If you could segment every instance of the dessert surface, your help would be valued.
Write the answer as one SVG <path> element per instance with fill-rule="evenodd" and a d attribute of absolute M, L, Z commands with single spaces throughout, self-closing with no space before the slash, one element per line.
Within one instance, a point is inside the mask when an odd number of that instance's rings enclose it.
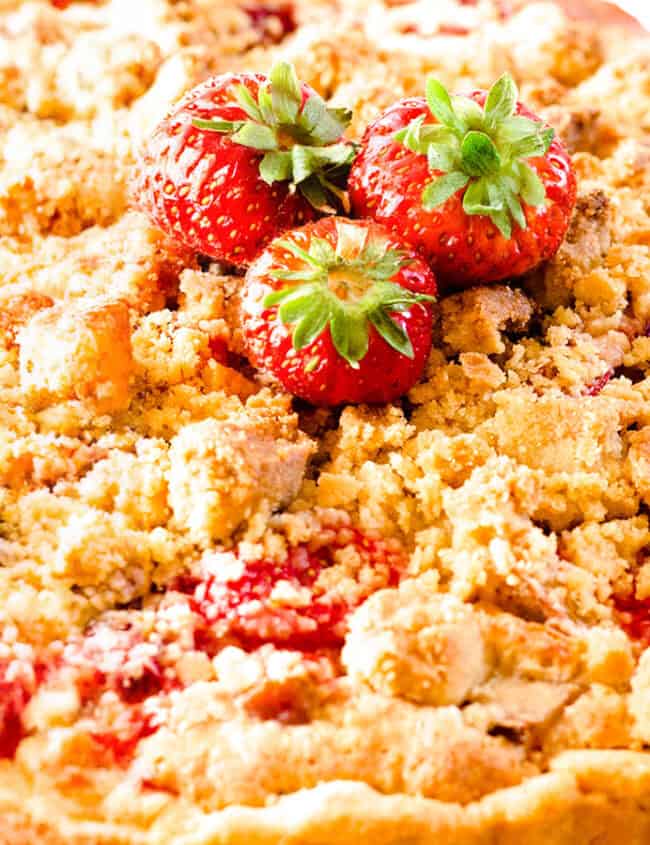
<path fill-rule="evenodd" d="M 650 590 L 650 44 L 625 18 L 569 13 L 556 3 L 519 0 L 276 0 L 51 2 L 0 0 L 0 845 L 325 845 L 514 845 L 641 845 L 650 839 Z M 335 108 L 351 108 L 350 142 L 399 98 L 420 96 L 431 73 L 455 92 L 487 88 L 506 71 L 517 81 L 521 98 L 555 130 L 571 154 L 578 196 L 565 239 L 552 259 L 520 277 L 456 290 L 443 282 L 434 308 L 433 346 L 421 378 L 404 397 L 383 404 L 318 407 L 287 393 L 246 359 L 241 272 L 164 235 L 132 202 L 132 172 L 142 143 L 181 95 L 216 73 L 267 72 L 278 61 L 293 62 L 300 78 Z"/>

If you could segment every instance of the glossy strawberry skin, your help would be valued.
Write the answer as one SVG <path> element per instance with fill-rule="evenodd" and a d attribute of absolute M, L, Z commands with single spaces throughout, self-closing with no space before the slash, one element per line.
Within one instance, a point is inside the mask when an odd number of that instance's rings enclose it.
<path fill-rule="evenodd" d="M 310 346 L 298 351 L 293 348 L 291 330 L 276 317 L 275 310 L 262 307 L 265 296 L 284 285 L 270 274 L 274 267 L 287 265 L 286 251 L 273 242 L 248 271 L 242 299 L 245 344 L 251 362 L 261 370 L 273 373 L 290 393 L 318 406 L 335 406 L 344 403 L 386 403 L 404 395 L 421 377 L 432 344 L 432 319 L 430 306 L 423 303 L 414 304 L 409 310 L 393 314 L 393 318 L 409 334 L 415 356 L 411 360 L 392 349 L 371 326 L 368 352 L 356 369 L 340 357 L 334 347 L 328 327 Z M 412 261 L 394 277 L 393 281 L 412 291 L 434 296 L 437 289 L 435 277 L 417 253 L 407 247 L 403 252 Z M 307 248 L 313 237 L 324 238 L 336 247 L 336 219 L 324 218 L 290 234 L 303 248 Z M 402 247 L 399 240 L 372 221 L 355 221 L 359 225 L 380 233 L 395 247 Z M 309 362 L 317 359 L 319 364 L 310 371 Z"/>
<path fill-rule="evenodd" d="M 316 214 L 308 202 L 285 183 L 277 182 L 270 186 L 260 178 L 259 167 L 263 153 L 233 142 L 228 136 L 193 126 L 192 119 L 245 120 L 246 115 L 236 102 L 231 89 L 242 83 L 254 96 L 267 78 L 260 74 L 228 74 L 209 79 L 191 91 L 156 128 L 146 144 L 137 168 L 133 192 L 136 204 L 159 227 L 178 242 L 195 251 L 235 265 L 247 265 L 272 238 L 284 230 L 314 218 Z M 303 85 L 303 98 L 307 97 L 310 89 Z"/>
<path fill-rule="evenodd" d="M 428 212 L 422 206 L 422 192 L 436 172 L 430 171 L 425 156 L 410 150 L 394 139 L 395 133 L 423 114 L 428 116 L 426 122 L 435 123 L 424 98 L 409 98 L 396 103 L 366 130 L 359 153 L 350 173 L 349 188 L 352 207 L 356 215 L 375 219 L 385 225 L 421 252 L 430 264 L 445 289 L 461 289 L 473 284 L 491 282 L 521 275 L 553 256 L 560 246 L 568 227 L 576 196 L 576 181 L 569 155 L 559 139 L 554 139 L 546 156 L 528 160 L 547 189 L 547 204 L 542 207 L 524 207 L 528 227 L 524 230 L 514 226 L 512 239 L 506 239 L 487 217 L 469 216 L 462 209 L 463 190 L 459 191 L 442 205 Z M 515 114 L 539 121 L 524 105 L 518 104 Z M 469 96 L 482 107 L 485 103 L 486 91 L 475 91 Z"/>

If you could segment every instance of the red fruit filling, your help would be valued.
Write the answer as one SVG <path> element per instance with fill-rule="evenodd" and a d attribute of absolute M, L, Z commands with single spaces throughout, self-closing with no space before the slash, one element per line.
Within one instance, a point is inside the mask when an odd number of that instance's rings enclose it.
<path fill-rule="evenodd" d="M 650 644 L 650 598 L 638 599 L 632 595 L 628 596 L 616 596 L 615 601 L 615 606 L 619 614 L 619 621 L 629 637 L 640 642 L 646 649 Z"/>
<path fill-rule="evenodd" d="M 364 537 L 356 531 L 353 542 L 362 561 L 361 569 L 351 575 L 349 589 L 333 587 L 323 588 L 316 584 L 322 572 L 334 565 L 333 552 L 343 547 L 334 545 L 311 552 L 305 545 L 293 547 L 285 560 L 279 563 L 264 560 L 245 563 L 236 577 L 224 577 L 219 571 L 218 561 L 213 570 L 197 577 L 187 576 L 176 582 L 175 589 L 190 596 L 191 608 L 203 620 L 195 632 L 195 647 L 212 655 L 225 645 L 234 643 L 246 649 L 254 649 L 266 643 L 272 643 L 282 648 L 311 652 L 343 646 L 348 613 L 375 590 L 398 583 L 401 564 L 400 556 L 383 542 Z M 371 568 L 372 578 L 364 585 L 363 581 L 368 575 L 367 568 Z"/>
<path fill-rule="evenodd" d="M 25 734 L 22 719 L 22 715 L 32 696 L 32 691 L 24 678 L 14 677 L 15 663 L 0 663 L 0 759 L 13 757 L 20 742 Z"/>
<path fill-rule="evenodd" d="M 470 29 L 464 26 L 450 23 L 444 23 L 439 26 L 438 31 L 440 35 L 463 36 L 468 35 L 471 31 Z"/>
<path fill-rule="evenodd" d="M 103 749 L 109 752 L 115 764 L 120 765 L 127 765 L 133 757 L 136 748 L 139 742 L 157 731 L 159 726 L 151 715 L 143 713 L 141 707 L 134 707 L 127 713 L 122 725 L 112 725 L 111 731 L 92 732 L 90 737 Z"/>
<path fill-rule="evenodd" d="M 55 7 L 59 9 L 65 9 L 70 6 L 73 0 L 50 0 L 50 4 Z M 101 0 L 85 0 L 85 2 L 97 3 Z"/>
<path fill-rule="evenodd" d="M 109 690 L 115 692 L 126 704 L 137 704 L 152 696 L 164 691 L 168 691 L 178 685 L 173 672 L 165 672 L 161 663 L 161 645 L 145 640 L 141 630 L 136 626 L 118 619 L 113 615 L 92 625 L 80 640 L 70 642 L 64 647 L 63 664 L 75 669 L 75 681 L 83 703 L 96 699 L 102 693 Z"/>
<path fill-rule="evenodd" d="M 293 3 L 281 3 L 273 6 L 267 6 L 263 4 L 252 4 L 244 7 L 244 11 L 248 16 L 252 26 L 259 34 L 264 43 L 278 43 L 297 28 Z"/>
<path fill-rule="evenodd" d="M 117 765 L 127 765 L 140 741 L 159 729 L 157 718 L 143 706 L 151 697 L 184 687 L 175 665 L 179 654 L 197 649 L 213 657 L 224 646 L 234 644 L 250 650 L 269 643 L 285 649 L 302 651 L 316 674 L 326 680 L 328 671 L 336 673 L 323 653 L 343 645 L 348 614 L 375 590 L 398 584 L 403 565 L 402 555 L 393 545 L 349 531 L 344 542 L 337 540 L 315 551 L 304 545 L 293 547 L 283 562 L 261 561 L 241 562 L 232 554 L 215 555 L 199 574 L 179 577 L 154 610 L 156 621 L 147 636 L 138 611 L 112 611 L 91 625 L 82 636 L 70 640 L 47 661 L 0 663 L 0 758 L 12 758 L 26 733 L 22 716 L 30 700 L 44 680 L 62 674 L 79 692 L 83 718 L 98 719 L 90 735 Z M 272 718 L 296 724 L 306 719 L 299 698 L 300 681 L 289 680 L 254 694 L 243 702 L 246 709 L 260 718 Z M 101 700 L 105 693 L 115 693 L 125 706 L 108 724 L 103 724 Z M 187 606 L 176 631 L 167 624 L 181 604 Z M 337 567 L 336 577 L 328 579 L 326 570 Z"/>
<path fill-rule="evenodd" d="M 510 0 L 497 0 L 497 5 L 499 16 L 502 20 L 506 20 L 514 15 L 515 11 L 513 4 Z M 475 0 L 470 0 L 469 5 L 474 5 L 476 4 Z M 462 4 L 463 0 L 461 0 Z"/>

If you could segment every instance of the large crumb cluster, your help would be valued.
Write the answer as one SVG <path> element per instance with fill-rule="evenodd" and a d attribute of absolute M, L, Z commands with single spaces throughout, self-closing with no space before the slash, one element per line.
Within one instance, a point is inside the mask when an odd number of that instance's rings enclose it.
<path fill-rule="evenodd" d="M 507 843 L 620 842 L 599 836 L 624 821 L 632 844 L 650 841 L 650 823 L 640 809 L 650 796 L 650 664 L 636 610 L 650 611 L 650 325 L 650 46 L 629 32 L 569 19 L 556 3 L 494 0 L 308 1 L 111 0 L 64 3 L 0 0 L 0 738 L 0 842 L 134 845 L 361 842 L 389 845 L 436 842 Z M 570 149 L 579 180 L 579 199 L 567 238 L 550 263 L 521 280 L 445 295 L 437 306 L 434 348 L 422 379 L 402 401 L 386 407 L 307 408 L 258 377 L 242 357 L 236 293 L 242 279 L 172 244 L 129 204 L 129 176 L 139 143 L 174 100 L 209 74 L 227 70 L 266 70 L 278 56 L 295 62 L 300 76 L 334 103 L 353 107 L 352 138 L 397 97 L 421 93 L 430 71 L 458 91 L 489 85 L 505 69 L 514 75 L 527 102 L 557 128 Z M 561 833 L 543 825 L 557 813 Z M 322 631 L 326 648 L 311 647 Z"/>

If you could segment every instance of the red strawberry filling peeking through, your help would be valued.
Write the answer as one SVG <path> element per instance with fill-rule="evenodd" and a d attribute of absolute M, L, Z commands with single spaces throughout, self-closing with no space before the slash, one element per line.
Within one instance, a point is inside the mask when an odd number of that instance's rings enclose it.
<path fill-rule="evenodd" d="M 650 598 L 638 599 L 633 596 L 618 596 L 615 600 L 615 605 L 619 615 L 619 621 L 630 638 L 639 642 L 645 648 L 650 647 Z"/>
<path fill-rule="evenodd" d="M 303 653 L 305 661 L 334 658 L 343 645 L 349 613 L 375 591 L 398 583 L 405 564 L 399 546 L 346 529 L 342 538 L 315 550 L 301 544 L 289 549 L 286 559 L 278 562 L 267 560 L 245 561 L 230 553 L 216 554 L 205 560 L 199 571 L 178 577 L 163 595 L 154 596 L 151 607 L 111 611 L 90 625 L 84 634 L 55 645 L 35 663 L 17 660 L 0 665 L 0 758 L 13 758 L 21 740 L 29 733 L 25 717 L 30 700 L 43 688 L 74 684 L 79 698 L 79 717 L 96 743 L 116 764 L 128 764 L 139 741 L 155 732 L 161 725 L 155 700 L 187 685 L 179 669 L 179 656 L 198 652 L 210 659 L 230 644 L 250 652 L 265 644 Z M 277 718 L 290 708 L 281 689 L 273 700 L 261 699 L 247 709 L 259 718 Z M 109 722 L 101 719 L 101 703 L 107 696 L 121 703 L 118 716 L 113 705 Z"/>
<path fill-rule="evenodd" d="M 252 3 L 244 6 L 244 11 L 247 15 L 253 27 L 259 35 L 263 43 L 279 43 L 288 35 L 295 31 L 296 27 L 295 10 L 292 3 L 262 4 Z"/>

